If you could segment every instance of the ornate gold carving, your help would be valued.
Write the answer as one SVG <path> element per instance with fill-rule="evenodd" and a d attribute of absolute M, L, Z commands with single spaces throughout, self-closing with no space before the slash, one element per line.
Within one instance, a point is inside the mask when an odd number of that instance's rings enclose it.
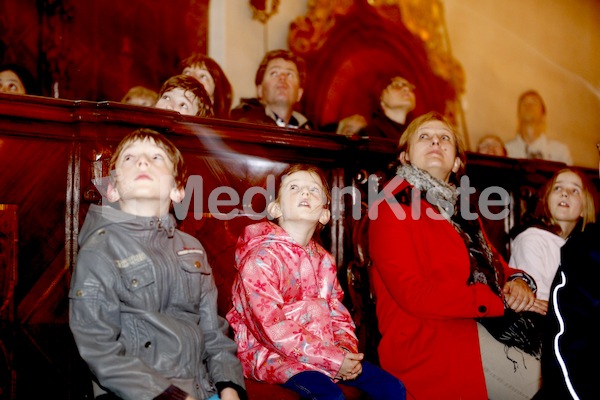
<path fill-rule="evenodd" d="M 249 4 L 252 11 L 252 18 L 257 20 L 264 24 L 274 15 L 278 12 L 280 0 L 250 0 Z"/>
<path fill-rule="evenodd" d="M 414 34 L 422 40 L 428 55 L 430 65 L 435 74 L 450 82 L 458 94 L 464 93 L 465 85 L 465 76 L 461 65 L 452 57 L 446 27 L 443 8 L 441 0 L 367 0 L 368 4 L 376 9 L 383 18 L 388 18 L 389 13 L 383 10 L 398 7 L 401 15 L 402 23 Z M 289 40 L 289 46 L 291 50 L 300 55 L 305 55 L 319 49 L 327 39 L 327 34 L 334 25 L 336 17 L 340 15 L 345 15 L 355 0 L 309 0 L 307 15 L 296 18 L 291 24 Z"/>
<path fill-rule="evenodd" d="M 289 41 L 289 48 L 298 55 L 305 55 L 319 49 L 327 39 L 329 30 L 333 27 L 337 16 L 346 14 L 348 9 L 352 6 L 354 0 L 309 0 L 308 5 L 308 12 L 306 16 L 302 16 L 297 18 L 291 23 Z"/>

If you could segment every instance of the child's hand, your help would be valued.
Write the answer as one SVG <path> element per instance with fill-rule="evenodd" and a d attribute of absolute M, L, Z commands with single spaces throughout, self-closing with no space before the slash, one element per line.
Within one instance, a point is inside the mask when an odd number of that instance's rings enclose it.
<path fill-rule="evenodd" d="M 347 380 L 351 380 L 356 378 L 362 371 L 362 366 L 361 362 L 364 357 L 364 353 L 346 353 L 345 358 L 340 369 L 336 375 L 336 379 Z"/>
<path fill-rule="evenodd" d="M 228 387 L 222 390 L 219 394 L 219 396 L 221 400 L 240 400 L 238 393 L 235 389 Z"/>

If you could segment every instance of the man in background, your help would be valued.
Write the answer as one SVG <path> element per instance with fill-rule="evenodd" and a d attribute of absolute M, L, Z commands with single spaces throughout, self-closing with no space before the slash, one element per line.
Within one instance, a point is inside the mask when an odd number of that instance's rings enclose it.
<path fill-rule="evenodd" d="M 293 109 L 301 99 L 306 76 L 306 66 L 304 60 L 290 51 L 282 50 L 274 50 L 266 53 L 256 73 L 255 82 L 257 90 L 257 97 L 241 99 L 240 104 L 231 111 L 231 118 L 238 121 L 249 122 L 271 125 L 276 125 L 280 127 L 293 128 L 312 129 L 312 125 L 305 116 Z"/>
<path fill-rule="evenodd" d="M 568 147 L 562 142 L 550 139 L 545 135 L 546 125 L 546 108 L 543 100 L 540 94 L 533 90 L 525 91 L 519 98 L 518 105 L 518 116 L 519 122 L 517 136 L 505 144 L 506 149 L 509 157 L 516 158 L 543 159 L 553 161 L 562 162 L 568 165 L 572 165 L 572 158 Z"/>

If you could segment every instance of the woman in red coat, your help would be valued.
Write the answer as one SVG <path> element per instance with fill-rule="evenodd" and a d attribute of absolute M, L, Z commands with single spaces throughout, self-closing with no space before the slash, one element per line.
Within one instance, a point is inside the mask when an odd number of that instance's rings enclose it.
<path fill-rule="evenodd" d="M 408 396 L 418 400 L 439 399 L 488 399 L 480 352 L 476 318 L 503 315 L 505 307 L 520 311 L 534 308 L 535 282 L 521 271 L 510 268 L 491 248 L 482 231 L 478 219 L 461 203 L 458 191 L 450 179 L 457 180 L 463 166 L 464 149 L 451 124 L 439 113 L 428 113 L 414 120 L 400 138 L 400 165 L 395 177 L 384 188 L 385 197 L 377 204 L 372 204 L 369 212 L 370 222 L 369 234 L 370 254 L 374 264 L 372 276 L 377 302 L 377 314 L 382 338 L 378 349 L 381 366 L 405 382 Z"/>

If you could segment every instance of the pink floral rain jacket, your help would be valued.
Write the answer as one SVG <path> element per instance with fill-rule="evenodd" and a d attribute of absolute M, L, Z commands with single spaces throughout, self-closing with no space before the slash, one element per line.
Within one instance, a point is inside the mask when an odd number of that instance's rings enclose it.
<path fill-rule="evenodd" d="M 238 344 L 238 356 L 241 361 L 247 378 L 281 384 L 300 372 L 315 370 L 334 378 L 340 368 L 345 356 L 345 350 L 356 353 L 358 341 L 354 332 L 355 326 L 348 311 L 342 303 L 343 292 L 336 275 L 336 268 L 332 256 L 321 246 L 312 240 L 305 249 L 298 244 L 279 226 L 269 221 L 247 226 L 238 241 L 235 255 L 238 272 L 233 285 L 232 296 L 233 307 L 226 317 L 235 332 L 235 339 Z"/>

